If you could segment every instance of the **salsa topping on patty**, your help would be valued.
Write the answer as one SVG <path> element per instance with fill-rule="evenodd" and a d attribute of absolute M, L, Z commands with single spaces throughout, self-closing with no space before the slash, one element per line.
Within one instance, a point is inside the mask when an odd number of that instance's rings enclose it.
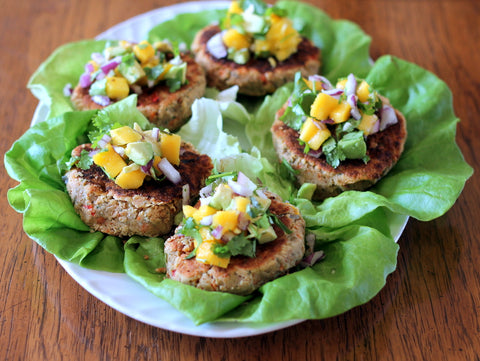
<path fill-rule="evenodd" d="M 87 169 L 93 164 L 102 168 L 106 175 L 122 188 L 127 189 L 139 189 L 147 178 L 160 181 L 166 178 L 177 185 L 181 180 L 181 176 L 175 167 L 180 164 L 180 158 L 181 136 L 155 128 L 148 130 L 143 130 L 136 122 L 133 127 L 128 126 L 114 125 L 110 130 L 106 130 L 103 134 L 98 132 L 89 134 L 92 144 L 92 150 L 88 151 L 84 149 L 79 156 L 71 158 L 69 166 L 75 165 L 80 168 Z"/>
<path fill-rule="evenodd" d="M 121 100 L 132 93 L 142 94 L 142 87 L 152 88 L 162 82 L 169 87 L 170 92 L 174 92 L 187 82 L 186 77 L 187 65 L 180 56 L 178 50 L 174 49 L 169 42 L 158 42 L 151 44 L 147 41 L 142 41 L 138 44 L 126 41 L 120 41 L 116 43 L 107 43 L 102 53 L 92 53 L 90 61 L 86 63 L 84 73 L 80 76 L 79 85 L 84 88 L 89 88 L 89 94 L 94 102 L 103 106 L 109 105 L 113 101 Z"/>
<path fill-rule="evenodd" d="M 297 51 L 298 46 L 302 39 L 299 33 L 294 29 L 292 21 L 286 17 L 286 11 L 275 6 L 270 6 L 260 0 L 241 0 L 232 2 L 221 24 L 222 31 L 211 38 L 207 44 L 208 51 L 217 58 L 226 58 L 240 64 L 245 64 L 253 56 L 259 58 L 267 58 L 272 66 L 278 61 L 284 61 Z"/>
<path fill-rule="evenodd" d="M 304 152 L 316 157 L 324 154 L 328 164 L 335 168 L 339 166 L 340 162 L 347 159 L 362 159 L 366 164 L 368 161 L 367 148 L 365 140 L 368 136 L 383 130 L 398 122 L 394 108 L 388 104 L 383 104 L 381 97 L 365 80 L 356 78 L 352 73 L 345 78 L 340 78 L 334 87 L 325 77 L 316 75 L 304 78 L 297 72 L 295 79 L 294 91 L 281 118 L 284 123 L 299 132 L 299 142 L 305 147 Z"/>
<path fill-rule="evenodd" d="M 184 205 L 183 210 L 184 217 L 181 224 L 175 232 L 193 238 L 195 247 L 189 258 L 196 257 L 197 261 L 224 268 L 228 267 L 231 256 L 241 255 L 255 258 L 257 244 L 263 244 L 273 241 L 278 237 L 272 225 L 277 224 L 286 234 L 290 232 L 280 220 L 269 209 L 271 202 L 262 189 L 241 172 L 232 172 L 213 175 L 207 179 L 206 185 L 200 192 L 200 199 L 196 207 Z"/>

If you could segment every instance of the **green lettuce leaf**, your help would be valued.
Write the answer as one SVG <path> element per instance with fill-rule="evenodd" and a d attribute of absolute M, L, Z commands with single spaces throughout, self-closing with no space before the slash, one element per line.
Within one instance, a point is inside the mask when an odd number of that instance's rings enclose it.
<path fill-rule="evenodd" d="M 69 83 L 73 88 L 78 84 L 79 78 L 84 71 L 84 67 L 93 52 L 100 52 L 105 48 L 106 41 L 85 40 L 76 42 L 65 44 L 54 51 L 40 66 L 30 78 L 27 86 L 38 100 L 49 107 L 49 112 L 46 119 L 55 117 L 63 113 L 75 110 L 69 98 L 63 94 L 64 87 Z"/>
<path fill-rule="evenodd" d="M 198 100 L 194 105 L 192 119 L 180 131 L 182 138 L 214 158 L 219 170 L 240 170 L 298 206 L 307 224 L 307 231 L 316 235 L 315 249 L 325 251 L 326 258 L 311 268 L 296 271 L 266 284 L 249 297 L 200 290 L 164 278 L 163 238 L 132 237 L 125 244 L 118 238 L 91 232 L 75 213 L 62 180 L 64 165 L 76 145 L 86 141 L 96 112 L 73 112 L 70 102 L 63 94 L 63 88 L 68 81 L 74 86 L 91 52 L 103 50 L 104 42 L 88 41 L 68 44 L 54 52 L 32 77 L 28 86 L 37 97 L 50 108 L 48 119 L 28 130 L 5 155 L 5 166 L 9 175 L 20 183 L 7 194 L 12 207 L 23 214 L 25 232 L 45 249 L 60 258 L 91 268 L 126 273 L 156 295 L 166 300 L 198 324 L 211 321 L 266 322 L 331 317 L 366 302 L 376 295 L 385 283 L 387 276 L 395 270 L 398 247 L 390 233 L 391 213 L 411 216 L 421 220 L 429 220 L 441 216 L 452 206 L 472 172 L 455 143 L 457 118 L 453 110 L 451 92 L 445 84 L 434 75 L 415 65 L 391 56 L 382 57 L 371 65 L 368 52 L 370 38 L 354 24 L 344 20 L 333 20 L 320 10 L 309 5 L 293 1 L 280 1 L 277 5 L 288 10 L 297 28 L 322 49 L 322 73 L 332 81 L 351 72 L 363 77 L 405 115 L 408 123 L 408 137 L 403 156 L 391 172 L 367 192 L 346 192 L 318 204 L 297 196 L 297 190 L 278 161 L 274 152 L 270 132 L 275 113 L 291 94 L 291 85 L 287 84 L 265 99 L 254 101 L 248 98 L 239 98 L 238 103 L 220 104 L 211 99 Z M 167 39 L 190 44 L 196 31 L 221 17 L 223 11 L 209 11 L 192 14 L 183 14 L 154 28 L 149 34 L 149 41 Z M 98 113 L 104 122 L 138 122 L 143 127 L 151 126 L 136 109 L 136 97 L 132 96 Z"/>

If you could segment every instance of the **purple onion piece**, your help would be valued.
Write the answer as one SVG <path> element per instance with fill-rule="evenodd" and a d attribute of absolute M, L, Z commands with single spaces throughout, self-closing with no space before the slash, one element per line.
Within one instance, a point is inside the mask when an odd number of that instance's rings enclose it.
<path fill-rule="evenodd" d="M 324 251 L 317 251 L 312 253 L 303 259 L 301 263 L 304 267 L 310 267 L 317 263 L 319 261 L 326 257 Z"/>
<path fill-rule="evenodd" d="M 330 82 L 326 77 L 318 75 L 312 75 L 308 78 L 310 81 L 321 82 L 323 90 L 330 90 L 334 88 Z"/>
<path fill-rule="evenodd" d="M 384 105 L 381 110 L 380 113 L 380 121 L 379 130 L 382 131 L 386 129 L 389 126 L 397 123 L 398 121 L 394 108 L 388 105 Z"/>
<path fill-rule="evenodd" d="M 351 107 L 351 112 L 350 112 L 353 118 L 357 120 L 361 119 L 362 116 L 361 115 L 357 105 L 357 96 L 354 94 L 351 95 L 347 97 L 347 102 Z"/>
<path fill-rule="evenodd" d="M 104 74 L 108 74 L 109 71 L 113 70 L 118 67 L 118 66 L 121 62 L 121 58 L 120 61 L 118 58 L 114 58 L 102 66 L 101 65 L 101 69 Z"/>
<path fill-rule="evenodd" d="M 225 58 L 227 55 L 227 49 L 223 41 L 222 37 L 222 33 L 217 33 L 208 40 L 206 44 L 206 47 L 209 53 L 216 58 L 220 59 L 221 58 Z"/>
<path fill-rule="evenodd" d="M 223 231 L 223 227 L 219 225 L 214 229 L 211 232 L 212 236 L 217 239 L 221 239 Z"/>
<path fill-rule="evenodd" d="M 157 141 L 159 141 L 160 137 L 160 129 L 158 127 L 154 127 L 152 130 L 152 138 Z"/>
<path fill-rule="evenodd" d="M 200 197 L 205 198 L 211 196 L 212 194 L 213 189 L 212 184 L 209 184 L 201 189 L 199 193 Z"/>
<path fill-rule="evenodd" d="M 345 92 L 347 96 L 354 95 L 356 92 L 357 82 L 355 76 L 351 73 L 350 73 L 347 78 L 347 81 L 345 85 Z"/>
<path fill-rule="evenodd" d="M 158 167 L 166 177 L 168 179 L 172 182 L 172 183 L 177 184 L 181 181 L 181 177 L 180 174 L 166 158 L 162 158 L 160 162 L 158 163 Z"/>
<path fill-rule="evenodd" d="M 95 52 L 91 54 L 91 59 L 96 62 L 96 63 L 101 64 L 105 62 L 105 58 L 102 53 L 97 52 Z"/>
<path fill-rule="evenodd" d="M 64 86 L 63 90 L 63 94 L 65 97 L 69 97 L 71 96 L 73 91 L 72 86 L 70 83 L 68 83 Z"/>
<path fill-rule="evenodd" d="M 89 73 L 83 73 L 80 77 L 79 81 L 79 85 L 83 88 L 87 88 L 88 87 L 92 84 L 91 77 Z"/>
<path fill-rule="evenodd" d="M 153 157 L 146 165 L 142 165 L 141 167 L 141 171 L 146 174 L 149 175 L 150 175 L 151 170 L 153 163 Z"/>
<path fill-rule="evenodd" d="M 93 102 L 102 106 L 106 106 L 110 104 L 111 102 L 110 98 L 108 96 L 100 95 L 95 95 L 91 98 Z"/>
<path fill-rule="evenodd" d="M 332 89 L 321 91 L 324 93 L 333 97 L 337 99 L 344 93 L 344 90 L 336 88 L 332 88 Z"/>
<path fill-rule="evenodd" d="M 212 224 L 213 220 L 213 215 L 209 215 L 200 220 L 200 225 L 206 226 L 210 226 Z"/>
<path fill-rule="evenodd" d="M 90 73 L 89 74 L 93 73 L 95 69 L 94 68 L 93 64 L 89 63 L 86 63 L 84 68 L 86 73 Z"/>
<path fill-rule="evenodd" d="M 309 155 L 315 158 L 319 158 L 323 153 L 322 148 L 320 148 L 317 150 L 310 149 L 308 153 L 308 155 Z"/>

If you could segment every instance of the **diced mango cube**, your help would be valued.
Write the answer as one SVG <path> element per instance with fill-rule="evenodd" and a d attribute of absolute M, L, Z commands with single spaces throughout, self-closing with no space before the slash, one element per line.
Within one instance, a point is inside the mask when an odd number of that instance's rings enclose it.
<path fill-rule="evenodd" d="M 323 93 L 319 93 L 313 103 L 311 107 L 310 114 L 313 118 L 320 120 L 326 120 L 334 108 L 338 105 L 338 100 L 331 96 L 327 94 Z"/>
<path fill-rule="evenodd" d="M 254 53 L 257 54 L 267 53 L 270 52 L 270 44 L 267 40 L 261 39 L 255 39 L 254 42 L 253 47 L 254 45 Z"/>
<path fill-rule="evenodd" d="M 322 82 L 320 81 L 312 81 L 307 79 L 303 79 L 311 90 L 320 91 L 322 90 Z M 314 88 L 315 85 L 315 90 Z"/>
<path fill-rule="evenodd" d="M 360 124 L 358 125 L 358 129 L 362 130 L 366 136 L 372 133 L 373 129 L 374 129 L 376 124 L 379 119 L 378 119 L 377 115 L 374 114 L 370 115 L 362 114 L 362 116 Z"/>
<path fill-rule="evenodd" d="M 196 256 L 196 260 L 204 263 L 223 268 L 227 268 L 231 257 L 220 257 L 214 254 L 213 250 L 214 242 L 206 242 L 204 241 L 198 246 Z"/>
<path fill-rule="evenodd" d="M 338 89 L 345 89 L 345 86 L 347 82 L 347 79 L 342 79 L 344 80 L 339 80 L 337 83 L 335 87 Z"/>
<path fill-rule="evenodd" d="M 367 82 L 363 80 L 359 85 L 356 92 L 358 99 L 360 102 L 364 102 L 368 101 L 370 93 L 369 87 L 370 89 L 370 87 Z"/>
<path fill-rule="evenodd" d="M 213 236 L 209 227 L 201 227 L 199 230 L 199 232 L 203 242 L 215 242 L 215 238 Z"/>
<path fill-rule="evenodd" d="M 295 29 L 291 20 L 290 19 L 272 14 L 271 19 L 272 24 L 266 35 L 266 39 L 269 44 L 270 51 L 274 54 L 276 58 L 280 61 L 286 60 L 289 56 L 297 51 L 297 46 L 301 41 L 301 37 Z"/>
<path fill-rule="evenodd" d="M 101 151 L 97 153 L 92 157 L 95 164 L 103 168 L 110 178 L 115 178 L 122 170 L 127 164 L 119 154 L 115 152 L 115 151 L 111 145 L 107 144 L 107 151 Z"/>
<path fill-rule="evenodd" d="M 231 29 L 227 30 L 223 36 L 223 41 L 226 47 L 229 48 L 233 48 L 237 50 L 243 49 L 245 48 L 249 48 L 250 44 L 250 40 L 248 36 L 242 34 L 235 29 Z"/>
<path fill-rule="evenodd" d="M 244 212 L 244 214 L 247 210 L 247 208 L 250 203 L 250 199 L 246 197 L 238 196 L 234 198 L 235 202 L 235 205 L 236 209 L 240 212 Z"/>
<path fill-rule="evenodd" d="M 147 41 L 144 40 L 137 44 L 133 47 L 133 51 L 135 55 L 140 61 L 141 63 L 145 63 L 146 62 L 155 55 L 155 50 L 151 44 Z"/>
<path fill-rule="evenodd" d="M 197 223 L 200 223 L 201 220 L 206 217 L 212 215 L 216 213 L 217 211 L 216 209 L 207 205 L 201 205 L 192 216 Z"/>
<path fill-rule="evenodd" d="M 238 1 L 232 1 L 228 10 L 228 13 L 231 14 L 240 14 L 244 11 L 243 10 L 240 6 Z"/>
<path fill-rule="evenodd" d="M 331 111 L 330 116 L 330 118 L 336 123 L 341 123 L 347 121 L 350 117 L 351 107 L 347 102 L 343 102 L 339 104 Z"/>
<path fill-rule="evenodd" d="M 300 131 L 299 138 L 301 140 L 304 142 L 308 142 L 319 130 L 319 125 L 320 123 L 311 118 L 306 118 L 308 119 L 304 122 Z"/>
<path fill-rule="evenodd" d="M 222 233 L 235 230 L 238 224 L 238 215 L 237 211 L 233 210 L 227 210 L 223 211 L 219 211 L 214 214 L 212 223 L 212 227 L 215 228 L 218 226 L 222 226 Z"/>
<path fill-rule="evenodd" d="M 144 179 L 146 175 L 137 164 L 131 164 L 131 165 L 124 167 L 115 179 L 115 183 L 122 188 L 127 189 L 138 189 L 143 183 Z"/>
<path fill-rule="evenodd" d="M 122 77 L 107 77 L 105 89 L 106 93 L 109 98 L 114 99 L 121 100 L 129 95 L 130 89 L 128 83 L 126 79 Z"/>
<path fill-rule="evenodd" d="M 175 165 L 180 165 L 180 154 L 181 138 L 178 134 L 161 133 L 160 143 L 160 147 L 161 151 L 163 157 L 166 157 L 169 162 Z"/>
<path fill-rule="evenodd" d="M 194 207 L 189 205 L 183 205 L 182 208 L 183 213 L 186 218 L 188 218 L 193 217 L 194 213 L 198 210 Z"/>
<path fill-rule="evenodd" d="M 331 135 L 331 133 L 328 128 L 325 127 L 325 129 L 319 130 L 307 143 L 311 150 L 318 150 L 322 145 Z"/>
<path fill-rule="evenodd" d="M 141 134 L 140 134 L 128 126 L 123 126 L 118 128 L 110 130 L 110 135 L 112 139 L 112 144 L 115 145 L 123 145 L 141 140 L 142 138 Z"/>

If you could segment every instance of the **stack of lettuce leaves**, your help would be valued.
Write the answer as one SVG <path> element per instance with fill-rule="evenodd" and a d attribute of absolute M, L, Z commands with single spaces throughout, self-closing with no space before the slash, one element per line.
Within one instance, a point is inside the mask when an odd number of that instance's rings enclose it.
<path fill-rule="evenodd" d="M 32 126 L 5 155 L 5 166 L 9 175 L 20 184 L 7 192 L 11 207 L 23 214 L 23 231 L 45 249 L 59 258 L 91 269 L 126 273 L 156 295 L 165 300 L 192 319 L 195 324 L 223 320 L 243 322 L 276 322 L 299 319 L 318 319 L 337 315 L 372 299 L 385 284 L 387 276 L 395 270 L 398 248 L 390 229 L 392 217 L 413 217 L 424 222 L 443 215 L 455 203 L 473 169 L 465 162 L 455 140 L 457 118 L 454 113 L 451 92 L 445 83 L 429 72 L 416 65 L 391 56 L 383 56 L 373 63 L 369 58 L 370 38 L 351 22 L 331 19 L 319 9 L 294 1 L 281 1 L 276 4 L 287 10 L 296 27 L 322 49 L 322 74 L 333 81 L 350 73 L 363 77 L 406 116 L 408 136 L 403 155 L 391 172 L 372 188 L 365 192 L 350 191 L 318 203 L 303 198 L 274 154 L 269 130 L 277 110 L 288 98 L 293 85 L 287 84 L 271 95 L 257 101 L 241 98 L 237 101 L 219 102 L 215 100 L 215 91 L 209 90 L 210 97 L 194 102 L 192 118 L 179 132 L 183 138 L 214 159 L 220 170 L 238 170 L 260 180 L 273 191 L 298 206 L 307 223 L 307 232 L 316 234 L 315 249 L 325 251 L 325 259 L 311 267 L 303 268 L 268 283 L 248 297 L 204 291 L 169 280 L 155 270 L 164 266 L 163 239 L 136 237 L 124 240 L 97 232 L 91 232 L 75 212 L 62 179 L 72 149 L 87 140 L 86 136 L 95 124 L 97 111 L 77 112 L 62 91 L 66 83 L 75 85 L 91 53 L 103 49 L 105 41 L 88 40 L 68 44 L 59 48 L 44 62 L 30 79 L 29 88 L 50 109 L 46 120 Z M 190 44 L 196 31 L 221 17 L 223 11 L 207 10 L 196 14 L 182 14 L 152 29 L 149 34 L 149 41 L 169 39 Z M 152 127 L 136 108 L 136 95 L 103 109 L 103 119 L 122 124 L 138 123 L 145 128 Z"/>

